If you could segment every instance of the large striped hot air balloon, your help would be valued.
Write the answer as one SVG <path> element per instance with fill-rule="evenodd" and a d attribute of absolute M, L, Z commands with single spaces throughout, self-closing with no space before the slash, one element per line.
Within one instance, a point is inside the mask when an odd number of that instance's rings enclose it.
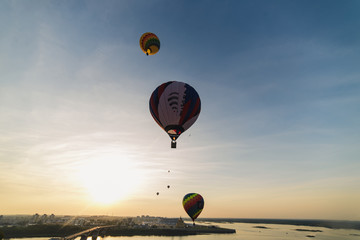
<path fill-rule="evenodd" d="M 190 217 L 193 221 L 194 226 L 195 225 L 194 220 L 199 216 L 202 211 L 204 207 L 204 200 L 202 196 L 200 194 L 196 193 L 189 193 L 185 195 L 183 199 L 183 206 L 186 212 Z"/>
<path fill-rule="evenodd" d="M 154 119 L 159 125 L 162 128 L 166 131 L 172 140 L 171 145 L 172 148 L 176 148 L 176 140 L 182 133 L 192 126 L 199 116 L 201 108 L 201 102 L 198 94 L 195 89 L 186 83 L 174 81 L 169 81 L 171 82 L 164 83 L 155 89 L 150 98 L 149 105 L 151 114 Z"/>
<path fill-rule="evenodd" d="M 159 39 L 155 34 L 148 32 L 146 33 L 145 33 L 141 36 L 139 41 L 140 47 L 145 54 L 146 52 L 146 55 L 153 55 L 157 53 L 159 51 L 160 47 L 160 43 Z"/>

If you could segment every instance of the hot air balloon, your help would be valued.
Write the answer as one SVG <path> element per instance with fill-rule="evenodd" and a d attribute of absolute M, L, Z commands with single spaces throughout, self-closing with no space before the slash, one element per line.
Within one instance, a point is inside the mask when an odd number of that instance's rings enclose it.
<path fill-rule="evenodd" d="M 155 34 L 148 32 L 146 33 L 145 33 L 141 36 L 139 41 L 140 47 L 145 54 L 146 52 L 146 55 L 153 55 L 157 53 L 159 51 L 160 47 L 160 43 L 159 39 Z"/>
<path fill-rule="evenodd" d="M 154 119 L 159 125 L 162 128 L 166 131 L 172 140 L 171 147 L 176 149 L 176 141 L 179 136 L 189 128 L 190 128 L 197 119 L 200 113 L 201 107 L 201 102 L 198 94 L 195 89 L 188 84 L 182 82 L 170 81 L 171 82 L 164 83 L 155 89 L 150 98 L 149 105 L 151 114 Z"/>
<path fill-rule="evenodd" d="M 195 219 L 199 216 L 202 211 L 204 207 L 204 200 L 202 196 L 200 194 L 196 193 L 189 193 L 185 195 L 183 199 L 183 206 L 185 210 L 190 217 L 193 221 L 194 226 L 195 224 Z"/>

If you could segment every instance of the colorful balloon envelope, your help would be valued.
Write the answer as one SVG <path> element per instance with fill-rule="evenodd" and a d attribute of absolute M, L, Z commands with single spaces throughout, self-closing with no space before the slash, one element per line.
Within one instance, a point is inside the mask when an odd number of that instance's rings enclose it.
<path fill-rule="evenodd" d="M 190 217 L 193 221 L 199 216 L 202 211 L 204 207 L 204 200 L 202 196 L 200 194 L 196 193 L 189 193 L 185 195 L 183 199 L 183 206 L 186 212 Z"/>
<path fill-rule="evenodd" d="M 159 51 L 160 47 L 160 43 L 159 39 L 155 34 L 148 32 L 142 35 L 139 41 L 140 45 L 140 47 L 145 54 L 148 55 L 153 55 L 157 53 Z"/>
<path fill-rule="evenodd" d="M 176 149 L 176 141 L 179 136 L 194 124 L 200 114 L 201 106 L 201 102 L 198 94 L 195 89 L 188 84 L 182 82 L 170 81 L 171 82 L 164 83 L 155 89 L 150 98 L 149 103 L 150 113 L 159 126 L 166 131 L 172 140 L 171 147 Z"/>

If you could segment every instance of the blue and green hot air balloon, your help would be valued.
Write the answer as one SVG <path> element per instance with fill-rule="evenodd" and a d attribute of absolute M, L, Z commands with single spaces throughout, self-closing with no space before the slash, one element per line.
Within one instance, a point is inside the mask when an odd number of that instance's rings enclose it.
<path fill-rule="evenodd" d="M 202 211 L 204 207 L 204 200 L 202 196 L 200 194 L 196 193 L 189 193 L 185 195 L 183 199 L 183 206 L 186 212 L 190 217 L 193 221 L 194 226 L 195 224 L 195 219 L 199 216 Z"/>

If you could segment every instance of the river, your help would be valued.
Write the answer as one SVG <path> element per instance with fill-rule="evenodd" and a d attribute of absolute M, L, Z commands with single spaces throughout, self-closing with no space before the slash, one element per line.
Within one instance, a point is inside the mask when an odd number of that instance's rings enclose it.
<path fill-rule="evenodd" d="M 215 225 L 221 227 L 235 229 L 237 233 L 233 234 L 217 234 L 203 235 L 181 236 L 143 236 L 121 237 L 111 237 L 107 236 L 102 239 L 99 236 L 97 240 L 174 240 L 283 240 L 287 239 L 296 240 L 312 239 L 317 240 L 360 240 L 360 230 L 344 229 L 332 229 L 320 227 L 298 226 L 291 225 L 269 224 L 239 223 L 219 223 L 213 222 L 209 223 L 199 222 L 199 224 L 210 225 Z M 14 240 L 47 240 L 50 238 L 15 238 Z M 80 238 L 75 239 L 79 240 Z M 87 239 L 91 240 L 91 238 Z"/>

